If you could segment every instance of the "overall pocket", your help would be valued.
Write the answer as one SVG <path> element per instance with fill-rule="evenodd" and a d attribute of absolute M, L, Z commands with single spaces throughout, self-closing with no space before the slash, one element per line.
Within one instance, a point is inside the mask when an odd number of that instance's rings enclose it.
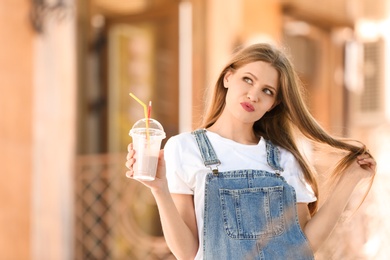
<path fill-rule="evenodd" d="M 235 239 L 254 239 L 269 238 L 280 235 L 284 232 L 285 224 L 283 213 L 283 186 L 274 186 L 272 187 L 259 187 L 239 189 L 219 189 L 220 200 L 225 230 L 228 236 Z"/>

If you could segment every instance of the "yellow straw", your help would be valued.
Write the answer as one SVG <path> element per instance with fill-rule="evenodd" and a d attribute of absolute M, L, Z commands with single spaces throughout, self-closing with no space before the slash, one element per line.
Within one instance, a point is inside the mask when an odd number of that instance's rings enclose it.
<path fill-rule="evenodd" d="M 148 113 L 147 110 L 148 110 L 146 105 L 139 99 L 133 94 L 131 93 L 129 93 L 130 96 L 135 99 L 138 103 L 142 105 L 144 110 L 144 114 L 146 122 L 146 132 L 147 138 L 149 141 L 149 129 L 148 131 L 149 125 Z"/>

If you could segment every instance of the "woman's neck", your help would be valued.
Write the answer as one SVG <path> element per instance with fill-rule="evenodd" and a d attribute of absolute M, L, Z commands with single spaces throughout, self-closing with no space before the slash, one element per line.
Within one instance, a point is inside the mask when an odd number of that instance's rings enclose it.
<path fill-rule="evenodd" d="M 239 125 L 227 124 L 224 123 L 219 120 L 217 120 L 214 124 L 207 129 L 208 130 L 217 134 L 223 137 L 234 141 L 238 143 L 245 144 L 258 144 L 259 140 L 259 137 L 254 134 L 253 129 L 253 125 L 251 124 L 243 124 Z"/>

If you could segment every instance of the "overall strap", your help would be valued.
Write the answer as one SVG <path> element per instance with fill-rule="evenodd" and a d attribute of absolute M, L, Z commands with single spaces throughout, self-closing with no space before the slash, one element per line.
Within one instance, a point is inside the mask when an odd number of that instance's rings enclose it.
<path fill-rule="evenodd" d="M 269 140 L 265 140 L 266 144 L 267 157 L 267 161 L 270 167 L 274 169 L 275 170 L 275 174 L 280 175 L 284 170 L 280 165 L 280 152 L 277 146 L 276 146 L 270 141 Z"/>
<path fill-rule="evenodd" d="M 220 165 L 220 160 L 218 159 L 213 147 L 212 146 L 210 141 L 206 134 L 206 130 L 204 129 L 199 129 L 192 132 L 192 133 L 195 137 L 197 143 L 205 166 L 209 167 L 212 171 L 214 175 L 218 175 L 218 167 L 216 166 Z"/>

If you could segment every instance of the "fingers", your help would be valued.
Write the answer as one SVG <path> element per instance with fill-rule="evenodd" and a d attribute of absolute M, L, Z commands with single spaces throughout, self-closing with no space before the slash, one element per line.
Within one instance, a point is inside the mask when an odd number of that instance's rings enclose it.
<path fill-rule="evenodd" d="M 125 172 L 127 173 L 125 174 L 127 178 L 132 178 L 134 174 L 133 165 L 135 161 L 136 160 L 132 159 L 127 161 L 126 162 L 125 164 L 128 169 L 129 170 Z"/>
<path fill-rule="evenodd" d="M 367 154 L 363 154 L 358 156 L 357 157 L 358 164 L 360 162 L 364 162 L 364 160 L 369 158 L 371 157 Z"/>
<path fill-rule="evenodd" d="M 126 157 L 127 162 L 126 160 L 125 166 L 129 169 L 126 173 L 126 177 L 131 178 L 133 178 L 132 177 L 134 173 L 133 168 L 133 166 L 135 162 L 134 156 L 135 152 L 135 150 L 133 150 L 133 145 L 131 142 L 128 146 L 128 153 Z"/>
<path fill-rule="evenodd" d="M 135 153 L 135 150 L 133 150 L 129 152 L 128 153 L 126 157 L 126 160 L 129 160 L 133 158 Z"/>
<path fill-rule="evenodd" d="M 164 155 L 164 151 L 162 148 L 159 152 L 159 160 L 163 162 L 165 161 Z"/>
<path fill-rule="evenodd" d="M 127 178 L 132 178 L 134 173 L 132 170 L 131 171 L 127 171 L 125 175 Z"/>
<path fill-rule="evenodd" d="M 376 161 L 372 158 L 365 158 L 361 159 L 358 159 L 357 161 L 359 165 L 369 165 L 376 166 Z"/>
<path fill-rule="evenodd" d="M 376 162 L 375 160 L 370 154 L 366 153 L 365 154 L 359 155 L 357 158 L 357 163 L 361 166 L 365 167 L 369 167 L 370 169 L 375 170 L 376 166 Z"/>
<path fill-rule="evenodd" d="M 134 169 L 133 168 L 134 162 L 135 164 L 135 159 L 133 158 L 129 159 L 128 159 L 125 164 L 126 167 L 130 170 Z"/>
<path fill-rule="evenodd" d="M 133 158 L 135 153 L 135 150 L 133 149 L 133 145 L 132 143 L 128 145 L 128 153 L 126 157 L 127 160 L 129 160 Z"/>
<path fill-rule="evenodd" d="M 369 154 L 367 153 L 363 153 L 365 154 L 362 154 L 358 156 L 357 157 L 358 162 L 365 162 L 365 161 L 367 162 L 368 161 L 376 163 L 375 162 L 375 161 L 373 157 Z"/>
<path fill-rule="evenodd" d="M 133 145 L 134 144 L 130 143 L 127 148 L 129 153 L 131 151 L 133 150 Z"/>

